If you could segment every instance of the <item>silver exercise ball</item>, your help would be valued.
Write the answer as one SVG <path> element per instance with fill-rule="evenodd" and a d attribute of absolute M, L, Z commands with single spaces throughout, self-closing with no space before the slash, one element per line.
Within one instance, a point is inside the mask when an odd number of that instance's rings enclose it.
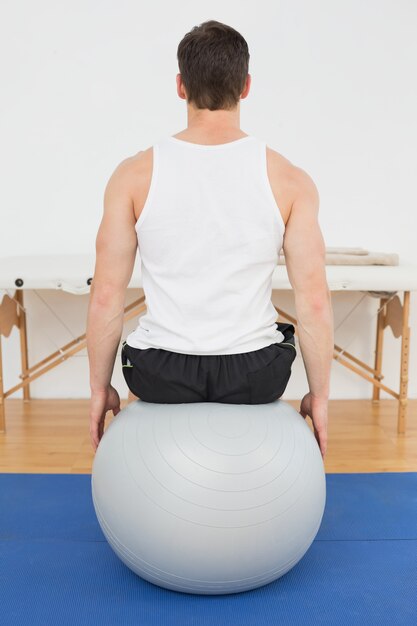
<path fill-rule="evenodd" d="M 302 416 L 289 404 L 281 400 L 258 405 L 205 402 L 200 403 L 158 404 L 137 400 L 126 406 L 109 424 L 96 451 L 92 471 L 92 497 L 99 524 L 112 549 L 127 566 L 142 578 L 166 589 L 195 594 L 224 594 L 242 592 L 262 586 L 284 575 L 302 558 L 315 538 L 322 520 L 326 497 L 325 471 L 319 448 L 312 432 Z"/>

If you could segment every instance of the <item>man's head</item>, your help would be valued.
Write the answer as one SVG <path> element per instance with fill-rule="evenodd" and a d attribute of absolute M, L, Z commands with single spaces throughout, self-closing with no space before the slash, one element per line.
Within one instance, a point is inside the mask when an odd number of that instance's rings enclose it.
<path fill-rule="evenodd" d="M 187 99 L 187 103 L 198 109 L 208 109 L 212 111 L 221 109 L 231 110 L 236 108 L 240 99 L 246 97 L 250 86 L 250 77 L 248 70 L 250 56 L 247 43 L 239 32 L 227 25 L 214 20 L 210 20 L 192 28 L 184 37 L 178 45 L 177 56 L 180 73 L 177 77 L 178 92 L 181 98 Z"/>

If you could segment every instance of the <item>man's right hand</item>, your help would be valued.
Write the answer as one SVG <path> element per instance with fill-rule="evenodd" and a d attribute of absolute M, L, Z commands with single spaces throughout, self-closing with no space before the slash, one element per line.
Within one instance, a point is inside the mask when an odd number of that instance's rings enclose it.
<path fill-rule="evenodd" d="M 326 453 L 327 447 L 327 436 L 328 414 L 328 400 L 314 397 L 309 391 L 302 399 L 299 412 L 305 419 L 307 415 L 312 419 L 315 437 L 319 445 L 323 460 Z"/>

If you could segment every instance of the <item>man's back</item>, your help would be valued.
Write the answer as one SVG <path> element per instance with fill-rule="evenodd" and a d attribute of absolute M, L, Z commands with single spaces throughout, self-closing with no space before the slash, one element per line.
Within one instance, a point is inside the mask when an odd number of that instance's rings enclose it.
<path fill-rule="evenodd" d="M 265 142 L 253 136 L 245 135 L 231 141 L 207 144 L 170 136 L 156 143 L 152 150 L 152 172 L 149 180 L 148 157 L 142 152 L 143 174 L 135 177 L 140 207 L 135 203 L 137 214 L 136 230 L 142 265 L 143 285 L 147 301 L 147 314 L 141 317 L 138 327 L 126 339 L 131 347 L 143 349 L 152 347 L 190 354 L 229 354 L 249 352 L 282 341 L 285 337 L 276 328 L 277 313 L 271 301 L 271 280 L 283 242 L 285 224 L 268 179 Z M 140 169 L 139 156 L 134 161 L 131 169 Z M 146 185 L 148 189 L 145 199 L 143 189 Z"/>
<path fill-rule="evenodd" d="M 267 167 L 268 177 L 278 209 L 285 225 L 287 223 L 295 195 L 302 181 L 304 172 L 293 164 L 281 154 L 267 146 Z M 148 195 L 152 177 L 153 165 L 153 147 L 144 150 L 129 158 L 131 177 L 131 191 L 134 202 L 135 217 L 138 221 Z M 193 133 L 187 133 L 181 132 L 174 137 L 193 143 L 205 143 L 204 139 Z M 212 144 L 222 143 L 222 141 L 217 142 L 215 137 L 210 137 Z M 232 142 L 237 138 L 227 140 Z"/>
<path fill-rule="evenodd" d="M 266 156 L 268 180 L 276 205 L 276 211 L 280 216 L 285 227 L 283 242 L 283 249 L 288 275 L 293 288 L 296 300 L 298 295 L 304 294 L 317 302 L 328 292 L 325 270 L 325 244 L 318 221 L 319 196 L 316 186 L 310 176 L 302 169 L 296 166 L 278 152 L 266 146 Z M 153 167 L 153 147 L 138 153 L 129 159 L 129 185 L 133 203 L 136 222 L 139 220 L 150 189 Z M 175 136 L 191 143 L 204 143 L 216 145 L 217 137 L 203 137 L 199 134 L 184 131 Z M 227 141 L 234 141 L 237 137 L 231 139 Z"/>

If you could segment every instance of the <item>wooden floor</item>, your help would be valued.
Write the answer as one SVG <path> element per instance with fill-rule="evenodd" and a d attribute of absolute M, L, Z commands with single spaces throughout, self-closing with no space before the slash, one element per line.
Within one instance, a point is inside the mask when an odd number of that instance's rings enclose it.
<path fill-rule="evenodd" d="M 26 403 L 19 399 L 7 399 L 6 404 L 7 433 L 0 433 L 0 473 L 55 473 L 90 474 L 94 455 L 89 434 L 88 400 L 32 400 Z M 409 400 L 406 435 L 397 435 L 396 429 L 397 415 L 397 402 L 393 400 L 384 400 L 374 404 L 369 400 L 334 400 L 329 402 L 329 440 L 325 463 L 326 472 L 417 472 L 417 400 Z M 298 410 L 300 401 L 285 400 Z M 109 412 L 106 424 L 110 422 L 113 416 Z M 129 401 L 123 400 L 122 409 Z"/>

